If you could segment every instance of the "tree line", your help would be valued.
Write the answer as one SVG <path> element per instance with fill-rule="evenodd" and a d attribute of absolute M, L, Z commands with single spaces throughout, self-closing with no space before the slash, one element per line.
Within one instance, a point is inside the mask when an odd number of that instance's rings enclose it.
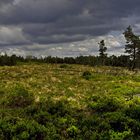
<path fill-rule="evenodd" d="M 10 66 L 15 65 L 19 62 L 32 62 L 47 63 L 64 64 L 62 63 L 71 64 L 79 64 L 95 66 L 99 65 L 112 66 L 128 67 L 129 69 L 133 70 L 136 68 L 140 68 L 140 37 L 134 33 L 130 25 L 123 33 L 126 40 L 125 51 L 126 55 L 114 56 L 116 55 L 108 56 L 107 53 L 107 48 L 105 44 L 105 40 L 101 40 L 98 44 L 99 48 L 99 55 L 97 56 L 78 56 L 74 58 L 75 57 L 68 57 L 62 58 L 49 56 L 44 58 L 38 58 L 34 56 L 28 56 L 25 58 L 21 56 L 11 55 L 13 56 L 1 55 L 0 58 L 0 65 L 2 66 L 6 65 Z"/>

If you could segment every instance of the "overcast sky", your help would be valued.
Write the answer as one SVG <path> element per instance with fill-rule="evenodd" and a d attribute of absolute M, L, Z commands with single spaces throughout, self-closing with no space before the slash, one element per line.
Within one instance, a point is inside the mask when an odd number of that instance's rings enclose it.
<path fill-rule="evenodd" d="M 98 42 L 103 39 L 105 39 L 106 46 L 108 47 L 108 53 L 111 54 L 119 55 L 124 52 L 124 48 L 125 40 L 122 34 L 125 29 L 130 25 L 132 26 L 135 32 L 140 33 L 140 0 L 0 0 L 0 53 L 5 52 L 9 54 L 25 55 L 44 56 L 52 55 L 53 56 L 67 56 L 90 55 L 98 55 Z"/>

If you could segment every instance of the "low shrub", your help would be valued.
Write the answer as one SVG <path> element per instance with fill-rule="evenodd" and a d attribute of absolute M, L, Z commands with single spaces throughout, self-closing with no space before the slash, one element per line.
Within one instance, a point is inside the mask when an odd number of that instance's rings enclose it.
<path fill-rule="evenodd" d="M 84 73 L 83 71 L 82 77 L 87 80 L 89 80 L 90 79 L 92 75 L 91 72 L 87 71 L 85 71 Z"/>
<path fill-rule="evenodd" d="M 41 111 L 39 112 L 33 116 L 32 116 L 39 124 L 46 125 L 46 123 L 52 120 L 50 114 L 49 116 L 48 112 L 45 112 Z"/>
<path fill-rule="evenodd" d="M 38 140 L 44 140 L 44 138 L 45 138 L 47 134 L 47 130 L 44 126 L 39 124 L 36 122 L 32 120 L 28 121 L 29 120 L 19 120 L 15 122 L 17 123 L 11 123 L 10 121 L 6 120 L 0 120 L 0 139 L 3 140 L 12 140 L 16 139 L 17 140 L 17 139 L 24 140 L 29 140 L 33 139 Z"/>
<path fill-rule="evenodd" d="M 94 102 L 89 103 L 89 107 L 96 111 L 96 112 L 101 113 L 108 112 L 112 112 L 116 111 L 116 110 L 121 108 L 121 101 L 120 103 L 118 99 L 117 101 L 117 99 L 112 97 L 108 97 L 104 96 L 105 97 L 99 98 L 100 99 L 96 101 L 98 102 L 92 101 Z"/>
<path fill-rule="evenodd" d="M 34 98 L 33 94 L 30 93 L 25 89 L 21 86 L 16 86 L 16 87 L 12 92 L 7 95 L 6 96 L 4 101 L 4 105 L 8 106 L 9 107 L 15 108 L 20 107 L 27 107 L 27 106 L 32 104 L 34 100 Z"/>
<path fill-rule="evenodd" d="M 106 113 L 104 116 L 104 117 L 106 121 L 111 127 L 112 130 L 114 131 L 121 132 L 125 131 L 128 127 L 128 120 L 129 118 L 125 116 L 126 115 L 121 112 L 109 112 L 111 113 Z"/>
<path fill-rule="evenodd" d="M 110 139 L 113 140 L 133 140 L 133 132 L 132 134 L 131 130 L 120 132 L 116 132 L 111 130 L 109 133 L 110 133 Z"/>
<path fill-rule="evenodd" d="M 70 67 L 66 64 L 62 64 L 61 66 L 60 64 L 60 68 L 68 68 Z"/>
<path fill-rule="evenodd" d="M 125 111 L 126 115 L 130 117 L 139 121 L 140 121 L 140 105 L 136 105 L 134 104 L 132 105 L 127 108 L 126 109 Z"/>
<path fill-rule="evenodd" d="M 76 126 L 73 125 L 71 126 L 67 129 L 67 132 L 70 138 L 71 136 L 73 138 L 77 136 L 79 130 L 78 129 Z"/>
<path fill-rule="evenodd" d="M 47 109 L 50 114 L 60 116 L 62 117 L 65 116 L 65 115 L 70 113 L 71 109 L 69 106 L 69 103 L 67 101 L 63 100 L 61 101 L 53 102 L 49 102 L 48 107 L 48 109 Z"/>

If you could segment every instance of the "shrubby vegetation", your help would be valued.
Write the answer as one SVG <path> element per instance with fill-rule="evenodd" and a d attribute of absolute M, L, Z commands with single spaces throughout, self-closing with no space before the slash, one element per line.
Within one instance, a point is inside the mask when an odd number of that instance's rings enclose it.
<path fill-rule="evenodd" d="M 122 68 L 102 67 L 94 67 L 63 64 L 65 65 L 37 64 L 32 64 L 28 65 L 22 65 L 11 67 L 0 67 L 0 79 L 1 77 L 0 86 L 0 140 L 42 140 L 51 139 L 49 140 L 58 139 L 79 139 L 83 140 L 87 139 L 92 140 L 136 140 L 140 139 L 140 100 L 138 96 L 140 89 L 140 83 L 139 74 Z"/>
<path fill-rule="evenodd" d="M 85 73 L 84 71 L 82 75 L 83 77 L 84 78 L 88 80 L 90 79 L 92 75 L 89 71 L 85 71 Z"/>
<path fill-rule="evenodd" d="M 8 106 L 13 108 L 17 108 L 21 107 L 23 108 L 31 104 L 33 104 L 31 103 L 35 100 L 34 99 L 33 95 L 28 93 L 29 92 L 22 87 L 18 86 L 16 86 L 14 90 L 10 92 L 10 94 L 6 96 L 5 97 L 3 103 L 4 106 Z"/>
<path fill-rule="evenodd" d="M 89 98 L 89 102 L 87 102 L 87 107 L 80 110 L 69 105 L 69 102 L 66 100 L 54 101 L 50 99 L 46 99 L 37 103 L 28 104 L 28 106 L 18 109 L 13 110 L 13 105 L 7 107 L 1 108 L 0 129 L 0 139 L 3 140 L 17 139 L 24 140 L 37 139 L 35 140 L 54 139 L 89 139 L 93 140 L 95 139 L 104 140 L 104 139 L 108 140 L 112 139 L 121 140 L 125 139 L 129 140 L 136 139 L 140 138 L 139 130 L 140 131 L 139 111 L 140 101 L 137 99 L 137 104 L 135 100 L 131 100 L 131 104 L 118 97 L 119 98 L 104 96 L 102 97 L 96 97 L 96 100 L 93 100 L 93 97 Z M 7 114 L 9 109 L 12 111 L 9 115 L 4 114 L 7 110 Z M 9 100 L 6 101 L 9 102 Z"/>

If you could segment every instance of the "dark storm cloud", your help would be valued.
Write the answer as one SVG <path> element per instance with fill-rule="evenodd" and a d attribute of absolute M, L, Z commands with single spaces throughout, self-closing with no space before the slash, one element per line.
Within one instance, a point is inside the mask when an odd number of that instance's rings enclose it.
<path fill-rule="evenodd" d="M 83 36 L 80 40 L 86 39 L 87 35 L 94 36 L 104 35 L 113 30 L 121 30 L 125 28 L 130 24 L 131 24 L 131 21 L 125 23 L 123 19 L 126 18 L 133 16 L 133 15 L 138 16 L 140 10 L 139 9 L 140 1 L 138 0 L 118 0 L 120 1 L 112 0 L 105 1 L 101 0 L 96 0 L 78 1 L 80 0 L 71 1 L 71 5 L 68 5 L 69 1 L 65 0 L 65 4 L 63 4 L 64 1 L 59 0 L 63 3 L 61 3 L 60 7 L 58 8 L 52 8 L 54 7 L 58 7 L 52 4 L 56 3 L 51 4 L 51 8 L 47 10 L 46 9 L 46 14 L 43 14 L 43 12 L 40 12 L 40 16 L 43 19 L 39 18 L 35 18 L 36 21 L 30 20 L 24 20 L 27 22 L 31 22 L 31 25 L 27 24 L 22 25 L 23 31 L 29 35 L 31 39 L 31 40 L 35 40 L 39 42 L 40 43 L 58 43 L 59 41 L 59 37 L 57 41 L 52 38 L 52 39 L 53 40 L 47 39 L 52 37 L 49 36 L 56 35 L 64 35 L 69 36 L 69 39 L 64 38 L 64 40 L 60 39 L 60 43 L 63 42 L 72 41 L 76 41 L 77 38 L 72 38 L 75 34 L 79 35 L 80 34 L 85 35 L 85 39 Z M 43 37 L 39 37 L 42 36 L 46 37 L 46 41 L 44 41 Z M 35 15 L 35 11 L 31 14 Z M 59 12 L 59 8 L 62 9 Z"/>
<path fill-rule="evenodd" d="M 4 5 L 5 4 L 11 3 L 15 0 L 1 0 L 0 2 L 0 6 Z"/>
<path fill-rule="evenodd" d="M 0 34 L 5 34 L 0 36 L 0 46 L 6 46 L 6 44 L 11 45 L 36 44 L 49 44 L 56 43 L 73 42 L 85 40 L 88 38 L 98 37 L 99 36 L 104 36 L 113 31 L 122 31 L 130 24 L 134 25 L 138 23 L 137 27 L 138 31 L 140 28 L 139 24 L 140 20 L 140 10 L 139 6 L 140 4 L 140 0 L 0 0 L 0 18 L 1 16 L 0 25 Z M 21 36 L 16 38 L 11 37 L 12 35 L 17 36 Z M 1 33 L 1 27 L 6 26 L 2 31 Z M 12 25 L 15 29 L 11 28 Z"/>
<path fill-rule="evenodd" d="M 3 19 L 1 22 L 2 23 L 8 24 L 26 23 L 41 23 L 54 22 L 58 19 L 62 18 L 62 17 L 70 15 L 77 14 L 81 11 L 81 6 L 82 8 L 86 0 L 14 0 L 12 4 L 10 6 L 8 4 L 4 7 L 9 6 L 9 7 L 5 13 L 3 12 L 1 15 Z"/>

